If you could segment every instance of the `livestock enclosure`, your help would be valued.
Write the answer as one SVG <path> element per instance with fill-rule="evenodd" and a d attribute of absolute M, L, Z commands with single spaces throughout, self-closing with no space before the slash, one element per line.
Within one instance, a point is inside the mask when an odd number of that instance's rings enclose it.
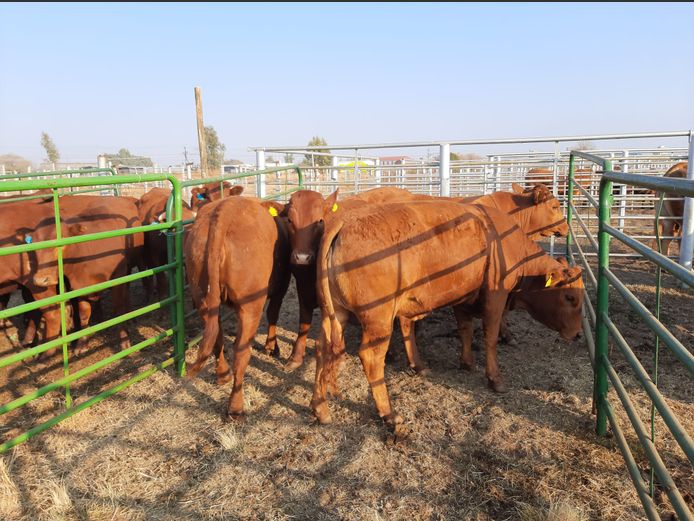
<path fill-rule="evenodd" d="M 657 215 L 658 192 L 694 196 L 692 181 L 665 183 L 659 177 L 674 164 L 691 158 L 691 147 L 559 151 L 557 144 L 577 137 L 542 139 L 556 147 L 552 152 L 500 152 L 480 158 L 449 161 L 450 143 L 440 145 L 440 158 L 415 164 L 368 164 L 361 152 L 380 146 L 342 147 L 355 153 L 352 165 L 264 168 L 264 151 L 300 151 L 295 147 L 258 148 L 256 171 L 201 180 L 170 173 L 116 175 L 112 169 L 35 173 L 15 181 L 5 175 L 0 193 L 51 189 L 58 232 L 57 239 L 0 248 L 0 257 L 55 247 L 61 284 L 50 300 L 20 304 L 16 295 L 0 320 L 13 319 L 0 345 L 0 453 L 0 518 L 93 519 L 361 518 L 492 519 L 655 519 L 669 515 L 690 520 L 694 506 L 694 478 L 691 434 L 694 430 L 693 377 L 694 301 L 692 272 L 648 247 Z M 196 380 L 181 378 L 200 338 L 198 320 L 185 291 L 182 261 L 183 203 L 193 185 L 227 180 L 245 186 L 244 194 L 283 200 L 300 187 L 328 193 L 339 187 L 342 197 L 378 186 L 400 186 L 422 194 L 462 196 L 510 189 L 512 183 L 547 182 L 565 207 L 571 230 L 568 240 L 551 238 L 542 246 L 583 266 L 586 284 L 584 328 L 587 349 L 564 345 L 522 314 L 512 313 L 509 321 L 519 344 L 500 348 L 511 391 L 503 396 L 487 392 L 481 374 L 458 371 L 454 327 L 448 310 L 438 310 L 421 324 L 421 345 L 432 374 L 425 377 L 409 373 L 396 334 L 386 377 L 411 432 L 405 442 L 389 444 L 369 405 L 368 390 L 356 355 L 346 359 L 342 398 L 334 402 L 335 425 L 312 426 L 308 405 L 313 378 L 314 358 L 292 374 L 284 371 L 282 362 L 261 353 L 254 357 L 246 379 L 248 419 L 242 424 L 224 424 L 221 413 L 229 389 L 216 386 L 207 370 Z M 167 232 L 168 264 L 78 290 L 63 287 L 62 246 L 145 231 Z M 172 187 L 165 222 L 68 238 L 60 236 L 60 199 L 80 192 L 139 196 L 153 186 Z M 72 298 L 111 288 L 130 283 L 133 300 L 143 307 L 70 333 L 67 304 Z M 61 337 L 20 351 L 21 314 L 50 304 L 60 306 Z M 278 337 L 283 360 L 290 352 L 298 317 L 293 287 L 282 310 Z M 168 274 L 169 298 L 152 303 L 138 284 L 162 271 Z M 113 326 L 128 323 L 135 341 L 128 350 L 117 350 Z M 62 359 L 39 364 L 31 358 L 55 346 L 61 349 Z M 90 334 L 89 351 L 73 357 L 69 342 Z M 351 325 L 346 332 L 348 354 L 354 355 L 359 330 Z M 224 315 L 225 339 L 233 338 L 234 317 Z M 683 138 L 692 135 L 672 132 L 635 137 Z M 315 315 L 308 348 L 314 347 L 318 329 Z M 611 247 L 607 234 L 621 241 Z M 262 325 L 256 342 L 265 337 Z"/>

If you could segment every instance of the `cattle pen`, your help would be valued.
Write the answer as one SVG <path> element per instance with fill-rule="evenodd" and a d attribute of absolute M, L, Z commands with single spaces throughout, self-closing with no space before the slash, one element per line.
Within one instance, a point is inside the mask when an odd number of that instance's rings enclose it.
<path fill-rule="evenodd" d="M 664 132 L 645 134 L 604 135 L 319 147 L 257 147 L 257 171 L 191 181 L 170 173 L 119 175 L 110 168 L 29 174 L 22 179 L 2 178 L 0 193 L 51 190 L 57 238 L 44 242 L 27 241 L 0 249 L 0 257 L 50 248 L 56 251 L 61 284 L 51 299 L 20 304 L 16 295 L 0 320 L 11 319 L 0 352 L 1 453 L 0 487 L 3 517 L 93 519 L 302 518 L 629 519 L 692 518 L 694 499 L 694 449 L 690 435 L 694 430 L 694 323 L 691 264 L 694 241 L 694 209 L 687 198 L 679 255 L 670 259 L 643 241 L 670 239 L 653 232 L 664 198 L 694 196 L 692 132 Z M 337 402 L 336 423 L 329 427 L 312 426 L 308 406 L 314 361 L 292 373 L 284 373 L 281 362 L 259 353 L 251 364 L 246 423 L 226 426 L 220 417 L 226 389 L 215 386 L 207 372 L 198 380 L 181 379 L 199 338 L 199 325 L 184 288 L 182 204 L 194 184 L 233 181 L 260 198 L 281 200 L 302 187 L 328 193 L 339 187 L 343 196 L 382 186 L 396 186 L 431 195 L 462 196 L 510 189 L 512 183 L 546 182 L 564 205 L 571 232 L 567 240 L 551 238 L 543 245 L 554 255 L 565 255 L 585 269 L 584 349 L 565 345 L 518 313 L 509 317 L 519 345 L 502 347 L 501 356 L 513 390 L 502 396 L 487 392 L 478 374 L 458 371 L 450 313 L 440 309 L 422 324 L 423 351 L 433 372 L 428 376 L 411 375 L 399 354 L 385 372 L 412 432 L 403 444 L 385 444 L 366 400 L 367 391 L 355 356 L 348 357 L 343 400 Z M 149 231 L 167 233 L 168 263 L 75 291 L 63 286 L 61 253 L 66 245 Z M 60 199 L 78 193 L 143 193 L 145 184 L 172 188 L 164 221 L 95 235 L 60 237 Z M 67 304 L 71 299 L 159 274 L 168 273 L 169 297 L 79 331 L 69 332 Z M 19 350 L 20 314 L 58 304 L 61 318 L 60 337 L 29 349 Z M 622 140 L 687 140 L 687 146 L 618 149 L 612 145 L 587 151 L 559 150 L 559 143 L 590 141 L 609 144 Z M 332 153 L 331 164 L 265 168 L 265 152 Z M 438 148 L 439 157 L 391 165 L 363 155 L 378 150 L 424 150 Z M 285 359 L 295 335 L 296 310 L 290 294 L 280 317 L 280 348 Z M 137 341 L 126 350 L 118 350 L 111 327 L 128 322 Z M 499 148 L 479 158 L 450 160 L 452 150 L 473 146 Z M 668 167 L 689 160 L 687 180 L 659 180 Z M 86 334 L 92 336 L 88 353 L 72 357 L 68 344 Z M 552 150 L 525 152 L 504 150 L 505 145 L 520 144 L 548 145 Z M 58 346 L 61 358 L 39 365 L 31 358 Z M 351 326 L 346 333 L 349 352 L 360 332 Z M 136 303 L 149 301 L 138 285 L 132 291 Z M 353 160 L 346 165 L 335 159 L 340 151 Z M 229 339 L 234 318 L 224 317 Z"/>

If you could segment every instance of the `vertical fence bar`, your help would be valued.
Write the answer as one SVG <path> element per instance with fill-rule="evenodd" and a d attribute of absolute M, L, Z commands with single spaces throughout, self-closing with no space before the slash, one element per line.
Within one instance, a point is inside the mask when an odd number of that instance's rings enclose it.
<path fill-rule="evenodd" d="M 381 183 L 382 171 L 379 167 L 380 167 L 380 159 L 376 157 L 375 162 L 375 167 L 376 165 L 375 174 L 375 179 L 376 187 L 380 188 L 381 187 Z"/>
<path fill-rule="evenodd" d="M 679 264 L 688 269 L 692 269 L 692 258 L 694 254 L 694 198 L 685 197 L 684 202 L 684 208 L 682 226 L 682 237 L 680 247 Z M 689 141 L 688 157 L 687 180 L 694 180 L 694 138 L 690 132 Z"/>
<path fill-rule="evenodd" d="M 264 176 L 258 175 L 256 178 L 256 196 L 259 198 L 264 198 L 266 195 L 266 189 Z M 257 170 L 265 170 L 265 151 L 260 149 L 256 151 L 256 166 Z"/>
<path fill-rule="evenodd" d="M 175 228 L 175 255 L 176 259 L 175 282 L 175 290 L 177 295 L 176 302 L 176 321 L 177 331 L 175 337 L 175 345 L 174 349 L 175 357 L 175 369 L 178 376 L 185 376 L 185 330 L 184 323 L 185 319 L 184 304 L 184 276 L 183 253 L 183 242 L 182 201 L 181 187 L 179 182 L 175 178 L 171 178 L 173 188 L 172 192 L 174 197 L 174 214 L 176 223 Z"/>
<path fill-rule="evenodd" d="M 610 223 L 610 216 L 613 197 L 612 192 L 613 182 L 602 179 L 600 184 L 599 205 L 599 232 L 598 236 L 599 252 L 598 283 L 597 296 L 595 358 L 594 391 L 594 402 L 597 408 L 596 433 L 600 436 L 605 436 L 607 429 L 607 407 L 606 400 L 608 388 L 607 370 L 603 361 L 608 357 L 608 329 L 603 318 L 608 313 L 609 295 L 609 282 L 604 271 L 609 268 L 610 235 L 605 231 L 605 225 Z M 612 171 L 611 161 L 606 160 L 602 171 Z"/>
<path fill-rule="evenodd" d="M 61 296 L 65 293 L 64 280 L 63 246 L 56 247 L 57 254 L 58 276 L 58 292 Z M 53 188 L 54 215 L 56 234 L 56 240 L 62 240 L 62 234 L 59 203 L 59 198 L 58 189 Z M 60 310 L 61 328 L 61 336 L 64 338 L 67 334 L 67 327 L 65 301 L 61 301 L 59 306 Z M 64 376 L 69 376 L 69 362 L 68 343 L 62 343 L 63 366 Z M 70 384 L 65 384 L 65 392 L 66 408 L 72 407 L 72 401 L 70 389 Z M 77 320 L 77 317 L 72 318 Z"/>
<path fill-rule="evenodd" d="M 558 196 L 558 171 L 559 149 L 559 143 L 555 141 L 555 145 L 553 165 L 553 171 L 552 192 L 555 198 Z M 554 257 L 555 251 L 555 237 L 552 235 L 550 238 L 550 255 Z"/>
<path fill-rule="evenodd" d="M 566 207 L 566 218 L 569 231 L 566 238 L 566 254 L 569 259 L 573 258 L 572 246 L 573 236 L 572 222 L 573 218 L 573 198 L 575 158 L 573 154 L 570 153 L 568 175 L 568 193 Z M 556 192 L 556 180 L 554 183 L 554 189 Z M 555 169 L 555 180 L 556 178 L 556 167 Z"/>
<path fill-rule="evenodd" d="M 620 185 L 620 193 L 619 214 L 618 227 L 619 231 L 624 231 L 626 211 L 627 207 L 627 184 Z M 628 174 L 629 170 L 628 162 L 629 151 L 624 149 L 623 154 L 624 161 L 622 163 L 622 171 Z"/>
<path fill-rule="evenodd" d="M 445 197 L 450 197 L 450 144 L 446 143 L 442 143 L 440 146 L 439 171 L 440 191 L 440 196 Z"/>

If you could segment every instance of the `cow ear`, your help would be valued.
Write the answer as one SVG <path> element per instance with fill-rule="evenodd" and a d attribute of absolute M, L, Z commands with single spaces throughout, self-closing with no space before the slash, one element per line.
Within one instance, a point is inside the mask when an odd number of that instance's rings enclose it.
<path fill-rule="evenodd" d="M 535 205 L 545 202 L 549 199 L 551 195 L 548 189 L 545 185 L 539 184 L 534 186 L 532 190 L 533 194 L 533 200 Z"/>
<path fill-rule="evenodd" d="M 244 187 L 239 185 L 235 185 L 230 189 L 229 194 L 232 196 L 236 196 L 240 195 L 244 191 Z"/>
<path fill-rule="evenodd" d="M 323 214 L 326 215 L 331 212 L 336 212 L 338 208 L 337 200 L 339 189 L 338 187 L 333 193 L 324 200 L 323 207 Z"/>
<path fill-rule="evenodd" d="M 79 223 L 68 226 L 68 231 L 71 236 L 81 235 L 85 233 L 86 232 L 86 228 L 82 223 Z"/>
<path fill-rule="evenodd" d="M 517 183 L 513 182 L 515 183 L 512 183 L 512 191 L 517 194 L 522 194 L 524 191 L 523 187 Z"/>
<path fill-rule="evenodd" d="M 288 205 L 284 205 L 276 201 L 264 201 L 260 204 L 269 211 L 271 215 L 276 216 L 286 216 L 285 210 Z"/>

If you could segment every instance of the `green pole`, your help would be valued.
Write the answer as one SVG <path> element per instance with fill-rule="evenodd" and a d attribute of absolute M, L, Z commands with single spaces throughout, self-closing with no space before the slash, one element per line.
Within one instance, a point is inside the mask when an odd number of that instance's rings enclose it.
<path fill-rule="evenodd" d="M 573 211 L 572 207 L 573 203 L 574 171 L 575 158 L 572 152 L 569 161 L 568 188 L 567 217 L 566 218 L 569 231 L 566 238 L 567 257 L 571 259 L 573 258 L 571 245 L 573 237 L 572 225 Z"/>
<path fill-rule="evenodd" d="M 61 296 L 65 293 L 64 280 L 63 253 L 63 246 L 56 247 L 58 268 L 58 283 L 59 295 Z M 54 188 L 53 193 L 54 212 L 56 235 L 56 240 L 60 241 L 62 237 L 59 203 L 59 198 L 58 189 Z M 67 332 L 65 301 L 60 301 L 61 337 L 66 338 Z M 64 376 L 69 377 L 69 363 L 68 342 L 63 342 L 62 347 Z M 69 383 L 65 385 L 65 392 L 66 408 L 72 408 L 72 402 Z M 73 321 L 79 318 L 73 317 Z"/>
<path fill-rule="evenodd" d="M 600 185 L 599 204 L 599 228 L 598 243 L 599 247 L 598 258 L 598 275 L 596 335 L 595 350 L 594 399 L 597 408 L 596 433 L 600 436 L 605 436 L 607 429 L 607 407 L 608 377 L 604 361 L 608 356 L 608 329 L 602 317 L 608 313 L 609 295 L 609 282 L 604 271 L 609 268 L 610 236 L 603 227 L 610 224 L 611 205 L 613 201 L 612 190 L 613 182 L 603 178 Z M 603 174 L 612 170 L 612 163 L 606 159 L 603 166 Z"/>
<path fill-rule="evenodd" d="M 183 253 L 182 190 L 180 182 L 176 179 L 172 179 L 173 188 L 175 221 L 175 258 L 176 262 L 175 279 L 175 289 L 177 297 L 176 302 L 176 319 L 177 333 L 175 339 L 174 353 L 175 363 L 175 372 L 181 377 L 185 375 L 185 336 L 184 323 L 185 319 L 184 312 L 184 276 Z"/>

